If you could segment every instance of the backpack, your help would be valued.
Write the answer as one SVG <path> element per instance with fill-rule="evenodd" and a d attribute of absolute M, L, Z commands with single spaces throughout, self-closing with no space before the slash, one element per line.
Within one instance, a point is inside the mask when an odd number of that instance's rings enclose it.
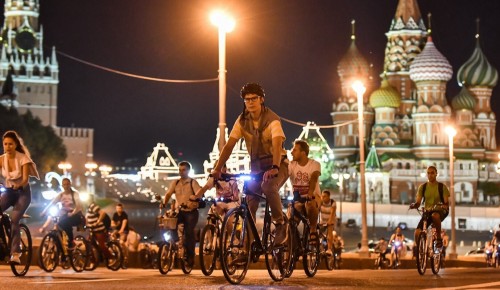
<path fill-rule="evenodd" d="M 111 227 L 111 219 L 107 213 L 104 213 L 104 217 L 102 221 L 107 231 L 110 231 Z"/>
<path fill-rule="evenodd" d="M 440 200 L 444 205 L 444 184 L 440 182 L 438 182 L 438 191 L 440 196 Z M 427 184 L 427 182 L 423 184 L 422 191 L 422 198 L 423 196 L 422 202 L 426 201 L 425 200 L 425 192 Z M 444 214 L 444 218 L 443 219 L 447 217 L 449 212 L 450 211 L 444 210 L 443 209 Z"/>

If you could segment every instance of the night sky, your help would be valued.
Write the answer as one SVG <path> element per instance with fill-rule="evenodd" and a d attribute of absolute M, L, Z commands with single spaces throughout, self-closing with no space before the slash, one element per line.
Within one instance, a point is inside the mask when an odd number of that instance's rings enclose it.
<path fill-rule="evenodd" d="M 398 0 L 299 0 L 245 1 L 170 0 L 56 0 L 42 1 L 40 21 L 44 29 L 44 43 L 48 49 L 53 46 L 62 52 L 98 65 L 134 74 L 167 79 L 189 79 L 193 80 L 216 78 L 218 73 L 218 30 L 209 23 L 208 14 L 219 3 L 224 3 L 237 20 L 236 29 L 227 36 L 227 124 L 230 129 L 243 106 L 238 92 L 245 82 L 260 82 L 266 90 L 266 104 L 283 117 L 302 123 L 313 121 L 321 125 L 330 125 L 332 104 L 340 93 L 337 65 L 350 44 L 351 18 L 356 20 L 357 47 L 369 62 L 373 63 L 376 74 L 382 71 L 387 32 L 397 7 Z M 157 142 L 166 143 L 174 157 L 191 161 L 198 173 L 202 170 L 202 164 L 212 149 L 218 124 L 218 82 L 185 84 L 155 82 L 121 76 L 83 64 L 59 55 L 60 75 L 58 125 L 95 128 L 94 159 L 99 163 L 123 164 L 126 159 L 137 159 L 139 164 L 143 164 Z M 460 91 L 455 76 L 458 69 L 471 55 L 475 44 L 476 18 L 480 17 L 481 46 L 490 63 L 500 70 L 500 0 L 419 0 L 422 15 L 432 12 L 432 33 L 434 42 L 453 67 L 455 75 L 448 85 L 448 101 Z M 301 127 L 284 123 L 288 149 L 301 131 Z M 493 90 L 492 105 L 498 116 L 500 110 L 500 87 Z M 332 145 L 333 129 L 322 131 Z"/>

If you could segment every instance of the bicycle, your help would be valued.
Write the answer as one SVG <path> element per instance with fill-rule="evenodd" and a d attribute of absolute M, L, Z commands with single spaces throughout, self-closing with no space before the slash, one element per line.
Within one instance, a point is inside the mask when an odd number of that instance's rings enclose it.
<path fill-rule="evenodd" d="M 401 247 L 404 246 L 402 242 L 400 241 L 393 240 L 392 242 L 392 246 L 394 249 L 394 254 L 393 252 L 394 257 L 394 261 L 392 263 L 392 268 L 395 269 L 399 268 L 401 262 L 400 259 L 400 255 Z"/>
<path fill-rule="evenodd" d="M 30 268 L 32 257 L 32 238 L 28 227 L 24 223 L 20 223 L 20 246 L 21 254 L 20 258 L 21 264 L 10 264 L 11 270 L 15 276 L 25 276 Z M 11 232 L 11 220 L 9 215 L 3 212 L 0 207 L 0 222 L 1 226 L 0 233 L 0 260 L 6 261 L 10 256 L 12 239 Z M 14 190 L 6 188 L 0 183 L 0 192 L 4 192 L 8 190 Z M 23 218 L 28 218 L 31 216 L 23 215 Z"/>
<path fill-rule="evenodd" d="M 146 242 L 140 243 L 138 251 L 139 259 L 139 263 L 143 269 L 153 268 L 154 269 L 158 267 L 158 246 L 155 242 L 151 241 L 152 242 Z"/>
<path fill-rule="evenodd" d="M 288 206 L 288 210 L 289 214 L 288 217 L 290 230 L 289 239 L 292 245 L 292 249 L 290 253 L 290 261 L 288 262 L 288 266 L 286 270 L 285 277 L 290 277 L 300 256 L 302 256 L 302 262 L 305 273 L 309 277 L 313 277 L 317 272 L 320 259 L 319 241 L 317 231 L 315 240 L 310 240 L 310 223 L 308 218 L 301 212 L 295 209 L 295 202 L 302 202 L 304 205 L 308 199 L 301 198 L 298 192 L 294 192 L 294 196 Z M 299 231 L 299 226 L 301 222 L 303 226 L 301 231 Z"/>
<path fill-rule="evenodd" d="M 387 253 L 386 252 L 382 252 L 378 250 L 377 250 L 373 253 L 378 254 L 376 258 L 374 263 L 374 267 L 376 270 L 379 269 L 387 269 L 388 267 L 389 261 L 386 257 Z"/>
<path fill-rule="evenodd" d="M 200 266 L 202 271 L 205 276 L 210 276 L 213 272 L 215 268 L 217 259 L 220 257 L 220 244 L 221 230 L 222 218 L 217 213 L 213 207 L 209 211 L 207 217 L 207 223 L 202 230 L 200 235 L 199 252 L 199 256 Z M 225 200 L 221 200 L 218 202 L 226 202 Z M 214 206 L 215 206 L 217 201 L 214 201 Z"/>
<path fill-rule="evenodd" d="M 337 255 L 333 254 L 335 253 L 333 248 L 332 250 L 332 254 L 327 254 L 328 246 L 328 239 L 326 231 L 327 231 L 328 227 L 326 224 L 318 224 L 319 231 L 319 248 L 320 262 L 323 257 L 325 261 L 325 265 L 328 271 L 330 271 L 334 269 L 340 269 L 339 260 L 338 262 Z"/>
<path fill-rule="evenodd" d="M 159 262 L 159 270 L 161 274 L 166 274 L 173 269 L 176 257 L 179 259 L 182 270 L 184 274 L 189 274 L 192 270 L 193 266 L 189 263 L 186 252 L 183 247 L 183 239 L 184 237 L 183 224 L 177 224 L 177 216 L 180 210 L 186 207 L 185 205 L 181 205 L 175 210 L 162 216 L 162 208 L 160 204 L 160 215 L 158 216 L 160 229 L 164 229 L 164 233 L 162 234 L 163 240 L 159 244 L 158 260 Z"/>
<path fill-rule="evenodd" d="M 415 245 L 416 249 L 416 259 L 417 269 L 420 275 L 424 275 L 427 265 L 427 259 L 430 259 L 431 269 L 434 274 L 438 274 L 441 266 L 441 255 L 442 247 L 436 247 L 436 241 L 437 237 L 432 234 L 432 229 L 433 225 L 428 225 L 427 222 L 434 210 L 425 210 L 425 208 L 417 209 L 423 220 L 423 229 L 420 233 L 418 237 Z M 434 207 L 441 207 L 441 205 L 439 204 Z M 430 239 L 427 237 L 430 236 Z"/>
<path fill-rule="evenodd" d="M 221 253 L 220 257 L 222 269 L 226 280 L 232 284 L 239 284 L 244 279 L 251 261 L 255 263 L 259 260 L 260 255 L 265 254 L 265 260 L 267 269 L 269 274 L 274 281 L 282 281 L 285 277 L 286 264 L 292 248 L 290 238 L 284 245 L 274 246 L 275 230 L 276 225 L 271 221 L 270 208 L 266 197 L 261 195 L 250 192 L 248 185 L 248 181 L 262 181 L 264 173 L 256 174 L 231 174 L 223 173 L 219 179 L 228 182 L 231 180 L 244 180 L 241 203 L 238 207 L 230 209 L 225 216 L 222 224 Z M 266 201 L 264 220 L 264 225 L 262 231 L 262 235 L 259 235 L 254 219 L 248 205 L 247 200 L 248 195 L 256 196 Z M 251 243 L 251 237 L 255 239 Z"/>
<path fill-rule="evenodd" d="M 46 272 L 50 272 L 54 271 L 61 261 L 62 262 L 61 266 L 64 270 L 72 267 L 75 272 L 83 272 L 86 262 L 86 254 L 81 247 L 76 247 L 73 249 L 68 249 L 68 237 L 65 231 L 59 228 L 58 224 L 61 217 L 57 215 L 58 209 L 54 208 L 49 216 L 54 223 L 54 227 L 42 239 L 38 253 L 40 267 Z"/>
<path fill-rule="evenodd" d="M 113 271 L 118 271 L 122 267 L 123 261 L 123 255 L 120 244 L 118 241 L 110 239 L 109 233 L 107 231 L 108 237 L 106 244 L 106 246 L 112 257 L 105 257 L 102 250 L 97 241 L 92 231 L 90 231 L 87 240 L 83 235 L 79 235 L 75 238 L 75 242 L 78 242 L 76 248 L 77 249 L 81 248 L 85 255 L 85 263 L 84 270 L 88 271 L 92 271 L 96 269 L 99 264 L 104 261 L 107 268 Z M 83 249 L 84 246 L 85 252 Z"/>

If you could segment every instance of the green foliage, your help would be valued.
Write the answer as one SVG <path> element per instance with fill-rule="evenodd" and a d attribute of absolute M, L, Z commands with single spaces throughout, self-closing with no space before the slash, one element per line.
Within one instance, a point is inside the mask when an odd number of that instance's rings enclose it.
<path fill-rule="evenodd" d="M 333 189 L 337 187 L 335 181 L 330 177 L 333 172 L 334 162 L 329 154 L 327 145 L 325 141 L 318 137 L 314 137 L 308 138 L 306 140 L 310 146 L 310 150 L 309 157 L 321 163 L 321 174 L 319 179 L 320 183 L 321 190 L 328 189 Z"/>
<path fill-rule="evenodd" d="M 498 183 L 492 182 L 486 181 L 488 182 L 481 182 L 478 184 L 478 188 L 482 190 L 485 195 L 496 196 L 500 196 L 500 184 Z"/>
<path fill-rule="evenodd" d="M 31 154 L 32 159 L 37 165 L 38 170 L 43 173 L 56 170 L 58 163 L 66 159 L 67 156 L 66 149 L 61 138 L 57 136 L 54 130 L 51 126 L 44 126 L 39 118 L 33 116 L 30 111 L 23 115 L 19 115 L 15 109 L 8 109 L 0 105 L 0 134 L 2 134 L 9 130 L 15 130 L 23 139 Z"/>

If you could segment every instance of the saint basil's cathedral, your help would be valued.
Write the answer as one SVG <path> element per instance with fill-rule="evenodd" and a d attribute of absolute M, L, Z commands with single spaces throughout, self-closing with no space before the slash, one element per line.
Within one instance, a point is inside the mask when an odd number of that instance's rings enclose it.
<path fill-rule="evenodd" d="M 450 181 L 449 137 L 444 129 L 450 124 L 458 131 L 453 139 L 454 173 L 454 190 L 457 203 L 472 203 L 485 202 L 488 198 L 482 189 L 487 183 L 498 183 L 500 179 L 497 169 L 498 154 L 495 135 L 496 117 L 490 106 L 490 98 L 498 80 L 498 72 L 488 61 L 481 48 L 479 32 L 474 39 L 471 35 L 470 42 L 475 41 L 476 45 L 469 58 L 458 70 L 456 81 L 462 90 L 448 102 L 446 95 L 446 88 L 453 75 L 453 68 L 438 48 L 440 43 L 434 43 L 430 31 L 426 29 L 416 0 L 400 0 L 388 32 L 384 60 L 384 70 L 378 87 L 373 85 L 369 63 L 356 47 L 354 32 L 351 37 L 352 43 L 338 65 L 342 91 L 334 103 L 331 114 L 334 125 L 340 125 L 334 129 L 333 151 L 335 156 L 335 176 L 344 176 L 341 180 L 345 193 L 344 200 L 358 201 L 358 174 L 355 166 L 359 161 L 359 149 L 358 122 L 348 122 L 358 119 L 356 92 L 350 87 L 355 80 L 361 80 L 367 88 L 364 98 L 363 117 L 364 121 L 366 157 L 366 176 L 367 200 L 379 203 L 408 203 L 414 201 L 419 185 L 427 181 L 426 168 L 433 164 L 438 169 L 438 180 L 448 185 Z"/>

